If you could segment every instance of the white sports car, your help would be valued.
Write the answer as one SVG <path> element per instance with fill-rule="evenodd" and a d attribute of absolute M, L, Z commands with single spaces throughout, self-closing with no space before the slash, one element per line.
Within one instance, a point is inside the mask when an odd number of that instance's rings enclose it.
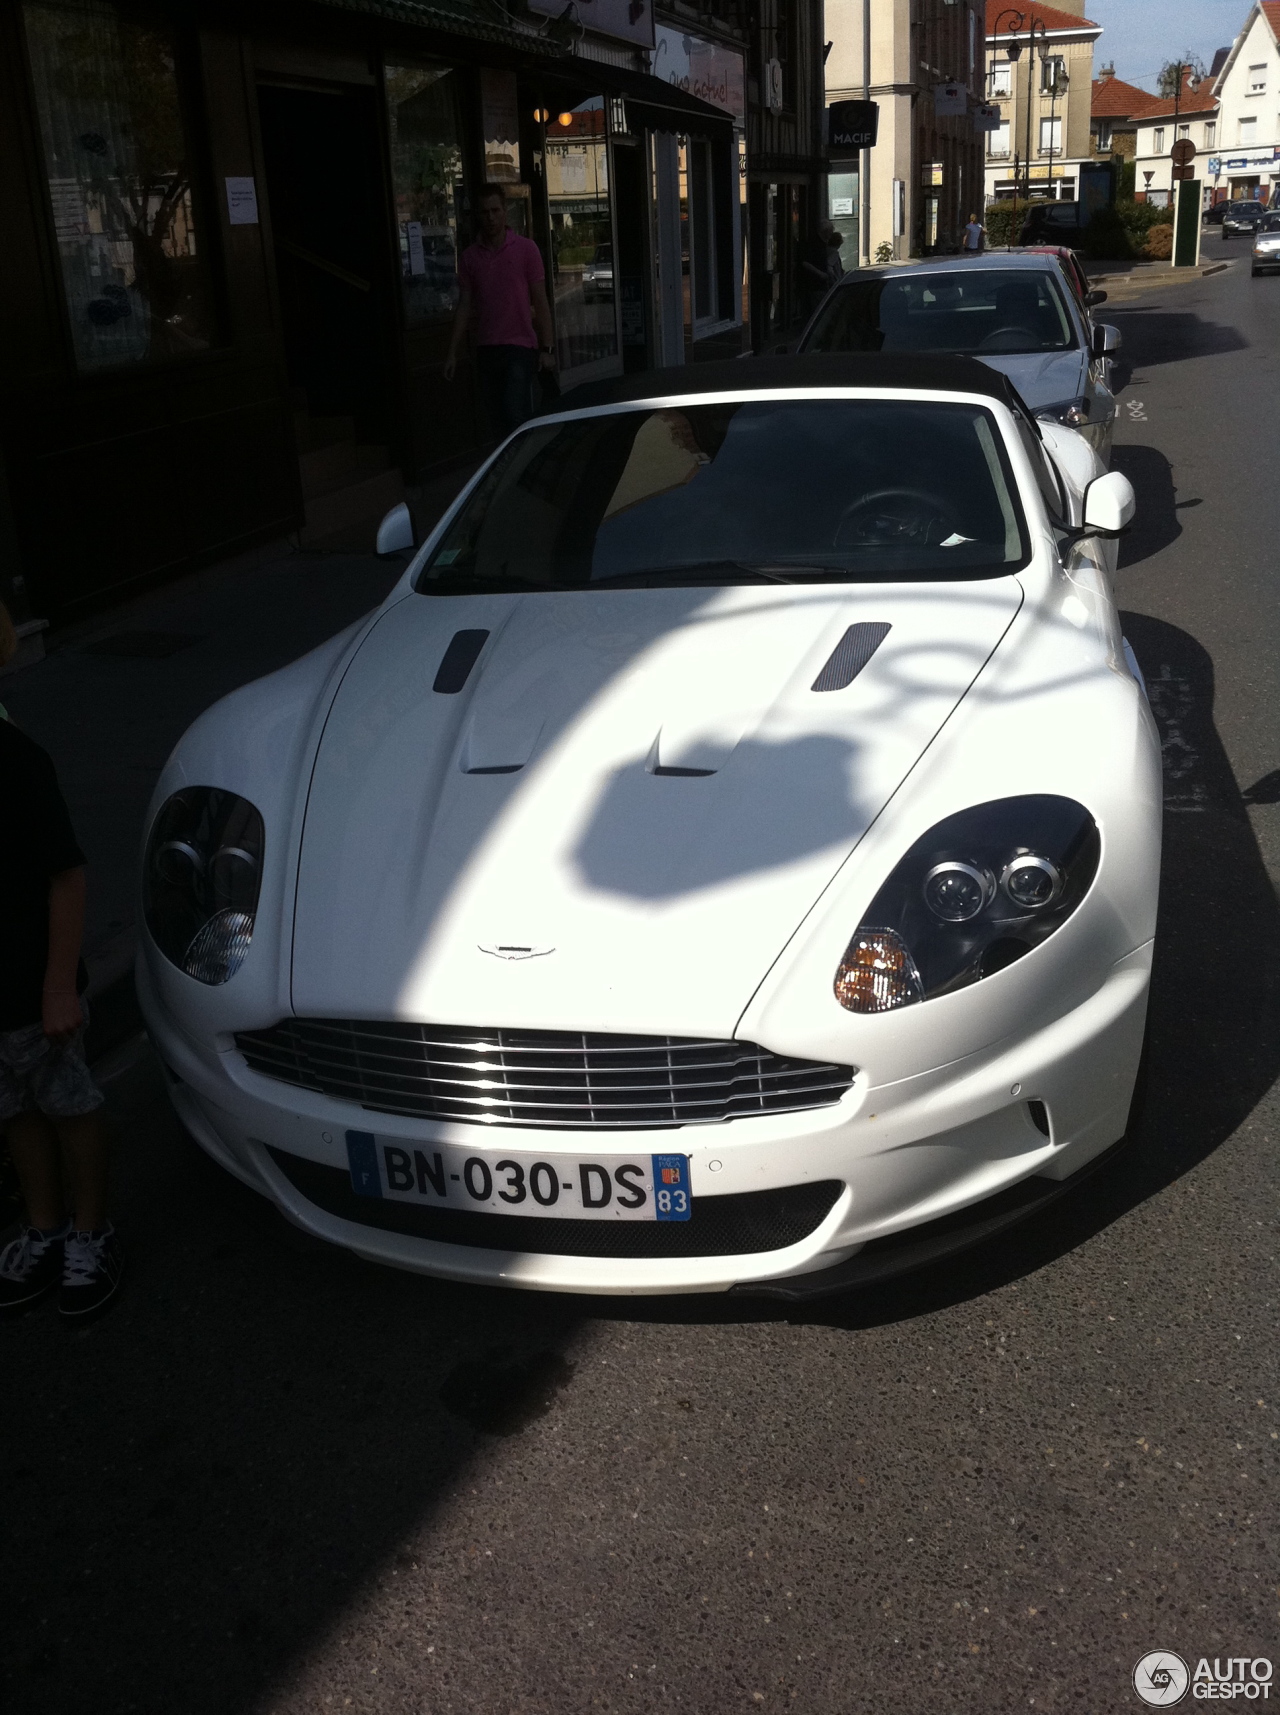
<path fill-rule="evenodd" d="M 204 1149 L 305 1229 L 375 1260 L 455 1279 L 578 1292 L 767 1291 L 796 1296 L 870 1280 L 958 1247 L 1042 1205 L 1125 1136 L 1142 1053 L 1158 887 L 1161 787 L 1158 741 L 1136 665 L 1119 631 L 1109 574 L 1134 493 L 1073 431 L 1033 420 L 1003 376 L 964 358 L 826 356 L 696 366 L 615 383 L 612 400 L 530 422 L 495 453 L 432 533 L 382 607 L 320 649 L 217 703 L 188 731 L 163 771 L 147 823 L 138 989 L 180 1116 Z"/>

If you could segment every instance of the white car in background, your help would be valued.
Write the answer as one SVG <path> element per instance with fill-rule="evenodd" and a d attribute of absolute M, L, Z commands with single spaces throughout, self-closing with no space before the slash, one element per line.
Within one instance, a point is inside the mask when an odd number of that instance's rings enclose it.
<path fill-rule="evenodd" d="M 163 770 L 147 822 L 138 992 L 180 1116 L 206 1151 L 307 1230 L 377 1261 L 461 1280 L 605 1294 L 743 1290 L 806 1294 L 880 1277 L 990 1232 L 1052 1199 L 1125 1136 L 1142 1054 L 1160 862 L 1160 747 L 1117 617 L 1108 575 L 1134 494 L 1074 432 L 1033 421 L 1001 375 L 965 359 L 820 357 L 725 363 L 629 378 L 608 401 L 533 421 L 506 441 L 442 519 L 380 609 L 312 654 L 223 700 L 194 723 Z M 411 545 L 403 509 L 385 522 L 381 546 Z"/>

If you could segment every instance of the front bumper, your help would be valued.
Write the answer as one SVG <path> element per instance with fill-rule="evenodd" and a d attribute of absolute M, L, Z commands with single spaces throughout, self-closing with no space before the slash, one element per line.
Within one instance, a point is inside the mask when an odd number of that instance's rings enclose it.
<path fill-rule="evenodd" d="M 499 1138 L 488 1128 L 422 1121 L 368 1110 L 252 1073 L 234 1047 L 195 1041 L 158 1004 L 144 957 L 138 965 L 139 996 L 153 1039 L 166 1066 L 174 1105 L 188 1130 L 215 1161 L 272 1200 L 295 1225 L 373 1261 L 460 1281 L 582 1293 L 639 1294 L 767 1289 L 812 1275 L 815 1287 L 884 1276 L 891 1251 L 905 1268 L 923 1259 L 919 1246 L 886 1244 L 895 1236 L 928 1229 L 992 1198 L 992 1214 L 1023 1214 L 1118 1140 L 1125 1129 L 1145 1024 L 1152 947 L 1148 943 L 1117 963 L 1089 998 L 1043 1028 L 909 1078 L 873 1088 L 860 1076 L 843 1100 L 831 1107 L 664 1130 L 609 1133 L 608 1149 L 676 1150 L 688 1154 L 695 1211 L 720 1197 L 744 1198 L 830 1184 L 824 1215 L 795 1243 L 741 1254 L 601 1256 L 447 1242 L 347 1218 L 351 1211 L 328 1197 L 329 1208 L 305 1194 L 308 1164 L 330 1170 L 323 1181 L 332 1186 L 347 1166 L 344 1133 L 348 1127 L 418 1144 L 447 1141 L 489 1151 L 534 1149 L 548 1157 L 579 1157 L 591 1147 L 584 1134 L 504 1127 Z M 873 1247 L 861 1272 L 853 1263 L 866 1246 Z M 1025 1182 L 1027 1193 L 1010 1198 L 1010 1189 Z"/>

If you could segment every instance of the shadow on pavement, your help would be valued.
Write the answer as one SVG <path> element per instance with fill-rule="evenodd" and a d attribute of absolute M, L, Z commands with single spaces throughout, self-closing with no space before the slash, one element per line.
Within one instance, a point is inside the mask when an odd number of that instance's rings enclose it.
<path fill-rule="evenodd" d="M 299 1233 L 201 1154 L 170 1112 L 156 1061 L 148 1053 L 109 1087 L 118 1143 L 119 1206 L 132 1269 L 119 1305 L 98 1324 L 69 1335 L 49 1304 L 0 1326 L 7 1404 L 0 1421 L 0 1466 L 5 1472 L 6 1599 L 0 1610 L 0 1706 L 10 1715 L 233 1715 L 266 1707 L 309 1647 L 330 1636 L 373 1585 L 389 1586 L 410 1567 L 439 1505 L 485 1479 L 469 1470 L 478 1452 L 540 1418 L 573 1375 L 562 1349 L 585 1311 L 582 1302 L 453 1286 L 367 1264 Z"/>
<path fill-rule="evenodd" d="M 1175 541 L 1182 533 L 1171 464 L 1166 456 L 1155 447 L 1131 444 L 1117 444 L 1113 446 L 1112 467 L 1129 478 L 1139 498 L 1134 523 L 1119 544 L 1119 569 L 1124 569 L 1152 557 Z"/>
<path fill-rule="evenodd" d="M 1100 318 L 1119 327 L 1124 337 L 1123 356 L 1126 385 L 1134 369 L 1218 355 L 1249 348 L 1249 342 L 1236 327 L 1207 320 L 1190 309 L 1168 310 L 1149 305 L 1129 307 L 1117 303 L 1100 311 Z"/>

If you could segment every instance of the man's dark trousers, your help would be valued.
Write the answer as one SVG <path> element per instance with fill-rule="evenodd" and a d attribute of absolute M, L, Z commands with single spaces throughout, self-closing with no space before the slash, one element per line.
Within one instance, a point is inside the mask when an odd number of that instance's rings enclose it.
<path fill-rule="evenodd" d="M 495 437 L 503 437 L 533 416 L 535 411 L 534 391 L 538 365 L 538 352 L 532 348 L 516 345 L 483 345 L 476 348 L 477 373 L 484 408 L 491 432 Z"/>

